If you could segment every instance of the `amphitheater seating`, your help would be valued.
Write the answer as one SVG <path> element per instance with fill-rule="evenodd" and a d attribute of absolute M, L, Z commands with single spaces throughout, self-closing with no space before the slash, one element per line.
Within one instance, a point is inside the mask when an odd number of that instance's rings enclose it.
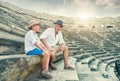
<path fill-rule="evenodd" d="M 89 65 L 90 70 L 93 71 L 99 71 L 104 78 L 109 78 L 109 75 L 107 71 L 105 70 L 109 67 L 111 67 L 111 64 L 115 64 L 114 63 L 117 59 L 114 58 L 118 56 L 118 58 L 119 58 L 118 54 L 119 55 L 116 51 L 114 52 L 115 51 L 110 51 L 106 50 L 106 52 L 104 52 L 105 50 L 104 51 L 102 50 L 98 51 L 100 50 L 96 50 L 96 52 L 92 52 L 86 51 L 87 52 L 87 56 L 85 59 L 84 57 L 83 60 L 84 63 L 84 58 L 85 60 L 88 56 L 88 59 L 90 56 L 90 59 L 92 55 L 93 56 L 97 59 L 89 61 Z M 81 59 L 82 61 L 81 57 L 85 55 L 86 55 L 85 53 L 82 54 L 73 56 L 76 57 L 74 58 Z M 82 43 L 81 47 L 84 51 L 84 47 L 85 49 L 87 47 L 86 43 L 85 45 Z M 113 75 L 116 80 L 118 78 L 115 78 L 115 74 Z M 92 49 L 93 48 L 94 49 L 93 47 L 92 46 L 92 44 L 91 46 L 92 48 L 91 47 L 91 51 Z M 88 61 L 86 62 L 87 64 L 88 62 Z M 101 68 L 103 69 L 98 69 Z M 79 61 L 81 60 L 77 60 Z M 89 46 L 90 48 L 90 45 Z M 103 67 L 105 68 L 102 68 Z"/>
<path fill-rule="evenodd" d="M 119 60 L 120 56 L 119 54 L 120 52 L 119 48 L 120 44 L 120 35 L 119 37 L 120 32 L 120 28 L 115 28 L 98 30 L 97 28 L 92 29 L 88 28 L 84 29 L 85 28 L 81 28 L 78 33 L 80 37 L 80 39 L 78 39 L 70 41 L 68 36 L 65 40 L 69 48 L 70 52 L 71 59 L 69 59 L 70 64 L 74 66 L 77 69 L 74 71 L 63 71 L 62 66 L 63 68 L 63 57 L 62 53 L 57 54 L 57 58 L 54 62 L 58 68 L 58 72 L 51 72 L 55 77 L 51 80 L 61 81 L 65 80 L 86 81 L 118 81 L 118 79 L 120 75 L 119 74 L 115 75 L 118 72 L 113 69 L 116 67 L 115 64 L 116 60 Z M 24 39 L 23 38 L 26 32 L 26 30 L 25 26 L 27 26 L 29 20 L 34 19 L 41 19 L 42 24 L 41 31 L 45 31 L 43 30 L 52 24 L 50 24 L 55 18 L 56 20 L 55 16 L 54 18 L 50 16 L 50 20 L 49 18 L 45 19 L 46 18 L 45 14 L 37 15 L 29 14 L 27 14 L 31 12 L 22 13 L 25 11 L 21 10 L 18 12 L 9 5 L 8 6 L 10 7 L 5 6 L 4 4 L 0 3 L 0 31 L 0 38 L 1 42 L 0 47 L 5 49 L 0 54 L 0 63 L 1 61 L 0 70 L 0 81 L 19 81 L 17 80 L 23 81 L 27 80 L 28 81 L 46 81 L 40 77 L 39 75 L 40 70 L 38 62 L 40 61 L 40 57 L 36 56 L 34 56 L 30 57 L 25 55 L 23 51 L 23 43 Z M 10 77 L 10 75 L 12 75 L 15 77 Z M 67 26 L 66 22 L 64 26 Z M 67 76 L 62 76 L 65 75 Z"/>

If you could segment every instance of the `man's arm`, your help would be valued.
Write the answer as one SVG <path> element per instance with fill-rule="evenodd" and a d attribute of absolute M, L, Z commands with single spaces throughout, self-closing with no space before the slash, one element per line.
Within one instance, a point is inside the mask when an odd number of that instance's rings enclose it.
<path fill-rule="evenodd" d="M 40 40 L 46 48 L 50 51 L 54 50 L 51 48 L 53 47 L 51 47 L 47 44 L 46 39 L 50 34 L 51 31 L 49 27 L 48 29 L 43 32 L 40 37 Z"/>
<path fill-rule="evenodd" d="M 48 45 L 45 39 L 46 38 L 42 38 L 40 39 L 41 41 L 44 45 L 49 51 L 54 51 L 54 49 Z"/>
<path fill-rule="evenodd" d="M 65 41 L 64 41 L 62 33 L 60 33 L 60 38 L 58 43 L 61 45 L 65 45 Z"/>

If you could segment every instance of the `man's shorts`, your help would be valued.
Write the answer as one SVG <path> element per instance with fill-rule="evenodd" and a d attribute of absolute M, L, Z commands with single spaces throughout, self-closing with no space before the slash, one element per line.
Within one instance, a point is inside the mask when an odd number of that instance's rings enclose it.
<path fill-rule="evenodd" d="M 56 54 L 58 55 L 60 53 L 64 53 L 63 52 L 59 51 L 61 49 L 61 45 L 57 45 L 52 48 L 54 49 Z M 58 52 L 59 52 L 59 53 L 58 53 Z"/>
<path fill-rule="evenodd" d="M 43 51 L 40 49 L 38 48 L 36 48 L 32 50 L 27 52 L 27 55 L 42 55 Z"/>

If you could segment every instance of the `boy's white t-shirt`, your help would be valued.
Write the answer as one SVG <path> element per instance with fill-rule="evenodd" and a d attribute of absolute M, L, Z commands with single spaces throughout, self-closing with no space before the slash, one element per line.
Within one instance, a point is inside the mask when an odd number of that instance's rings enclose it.
<path fill-rule="evenodd" d="M 26 33 L 24 42 L 25 44 L 25 50 L 26 54 L 27 52 L 32 50 L 36 48 L 38 48 L 34 45 L 36 41 L 37 42 L 40 44 L 41 44 L 40 40 L 37 35 L 34 31 L 31 30 Z"/>

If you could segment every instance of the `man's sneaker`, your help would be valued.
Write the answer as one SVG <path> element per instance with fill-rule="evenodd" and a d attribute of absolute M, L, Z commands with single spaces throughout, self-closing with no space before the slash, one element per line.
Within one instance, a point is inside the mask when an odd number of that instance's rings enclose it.
<path fill-rule="evenodd" d="M 76 69 L 70 66 L 67 67 L 64 67 L 65 70 L 74 70 Z"/>
<path fill-rule="evenodd" d="M 52 77 L 48 71 L 41 71 L 41 73 L 40 73 L 43 78 L 48 79 L 52 79 Z"/>
<path fill-rule="evenodd" d="M 56 65 L 51 65 L 53 66 L 49 66 L 51 70 L 56 70 L 58 69 L 54 66 Z"/>

